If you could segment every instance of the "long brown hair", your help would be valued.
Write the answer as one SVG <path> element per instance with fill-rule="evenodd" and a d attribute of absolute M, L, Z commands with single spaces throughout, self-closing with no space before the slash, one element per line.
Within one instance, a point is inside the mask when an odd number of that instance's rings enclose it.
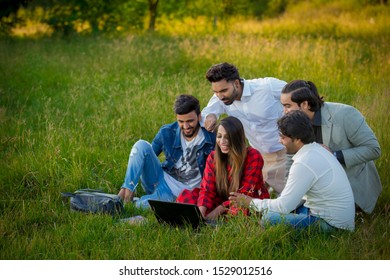
<path fill-rule="evenodd" d="M 230 192 L 235 191 L 239 189 L 244 167 L 244 163 L 246 158 L 247 150 L 246 140 L 243 126 L 240 120 L 231 116 L 223 118 L 215 128 L 216 134 L 220 125 L 226 130 L 229 144 L 229 150 L 228 154 L 222 153 L 218 145 L 215 146 L 215 155 L 214 159 L 215 163 L 216 184 L 217 194 L 219 197 L 227 199 Z M 228 175 L 227 165 L 230 165 L 231 169 Z"/>

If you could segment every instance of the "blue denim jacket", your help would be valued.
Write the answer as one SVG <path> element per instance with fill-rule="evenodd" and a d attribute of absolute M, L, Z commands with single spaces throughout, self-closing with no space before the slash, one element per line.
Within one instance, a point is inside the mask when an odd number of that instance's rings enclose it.
<path fill-rule="evenodd" d="M 165 160 L 162 164 L 162 168 L 165 170 L 171 170 L 175 164 L 181 157 L 183 153 L 180 136 L 181 131 L 179 126 L 177 122 L 173 122 L 175 123 L 168 124 L 161 127 L 158 133 L 152 142 L 152 146 L 155 153 L 158 157 L 163 151 L 165 156 Z M 205 168 L 206 160 L 211 151 L 213 151 L 215 147 L 215 134 L 207 131 L 203 126 L 201 128 L 204 134 L 205 138 L 204 142 L 198 147 L 197 154 L 197 161 L 202 177 Z"/>

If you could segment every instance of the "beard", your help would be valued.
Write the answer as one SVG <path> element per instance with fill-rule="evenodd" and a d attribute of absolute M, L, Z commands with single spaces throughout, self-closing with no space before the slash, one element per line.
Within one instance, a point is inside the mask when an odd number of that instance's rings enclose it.
<path fill-rule="evenodd" d="M 182 129 L 183 133 L 184 136 L 188 138 L 191 138 L 195 136 L 198 132 L 200 128 L 200 123 L 198 123 L 196 127 L 192 128 L 192 130 L 191 131 L 187 133 Z"/>
<path fill-rule="evenodd" d="M 226 105 L 231 105 L 234 101 L 238 99 L 239 95 L 238 89 L 234 88 L 232 93 L 230 97 L 225 99 L 222 99 L 222 102 Z"/>

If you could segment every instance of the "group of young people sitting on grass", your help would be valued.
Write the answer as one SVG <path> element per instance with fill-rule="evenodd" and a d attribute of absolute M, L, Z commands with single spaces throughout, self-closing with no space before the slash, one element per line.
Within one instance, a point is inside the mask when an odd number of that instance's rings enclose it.
<path fill-rule="evenodd" d="M 226 62 L 214 65 L 207 71 L 206 78 L 211 84 L 213 95 L 205 108 L 201 111 L 198 99 L 191 95 L 184 94 L 177 97 L 174 106 L 177 121 L 162 126 L 151 143 L 140 139 L 131 149 L 124 182 L 118 194 L 126 202 L 133 202 L 136 207 L 149 208 L 149 199 L 196 204 L 205 220 L 215 220 L 237 214 L 249 215 L 254 212 L 261 213 L 261 224 L 265 226 L 283 223 L 298 228 L 316 227 L 325 231 L 336 229 L 353 231 L 355 227 L 355 209 L 371 214 L 382 189 L 381 182 L 373 161 L 382 153 L 377 139 L 359 111 L 348 105 L 323 101 L 314 83 L 298 79 L 288 83 L 275 78 L 242 79 L 235 65 Z M 146 194 L 135 201 L 134 196 L 140 181 Z M 162 163 L 158 157 L 163 152 L 165 159 Z"/>

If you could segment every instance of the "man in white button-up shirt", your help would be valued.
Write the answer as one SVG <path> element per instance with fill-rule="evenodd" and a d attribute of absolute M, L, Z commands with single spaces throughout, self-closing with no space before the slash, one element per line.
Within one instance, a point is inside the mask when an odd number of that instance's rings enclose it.
<path fill-rule="evenodd" d="M 207 71 L 206 76 L 210 83 L 214 94 L 202 112 L 204 123 L 201 123 L 207 130 L 212 131 L 216 124 L 218 118 L 223 114 L 236 117 L 241 121 L 244 127 L 245 133 L 250 145 L 259 151 L 262 155 L 264 160 L 263 175 L 266 183 L 279 193 L 283 190 L 285 184 L 286 164 L 286 153 L 284 147 L 279 143 L 278 138 L 277 120 L 283 115 L 283 108 L 280 102 L 281 91 L 286 82 L 273 78 L 262 78 L 250 80 L 241 79 L 238 70 L 234 65 L 227 63 L 215 64 Z"/>
<path fill-rule="evenodd" d="M 352 190 L 347 176 L 342 166 L 330 152 L 319 144 L 314 142 L 314 135 L 309 117 L 303 112 L 298 110 L 286 114 L 278 121 L 281 143 L 286 147 L 287 153 L 294 154 L 292 164 L 285 188 L 277 199 L 254 199 L 238 193 L 232 193 L 229 199 L 260 212 L 264 212 L 262 219 L 264 223 L 276 224 L 283 223 L 291 225 L 297 228 L 304 228 L 314 224 L 318 225 L 323 229 L 339 228 L 354 231 L 355 205 Z M 298 208 L 295 213 L 291 213 L 303 199 L 305 200 L 304 205 Z"/>

